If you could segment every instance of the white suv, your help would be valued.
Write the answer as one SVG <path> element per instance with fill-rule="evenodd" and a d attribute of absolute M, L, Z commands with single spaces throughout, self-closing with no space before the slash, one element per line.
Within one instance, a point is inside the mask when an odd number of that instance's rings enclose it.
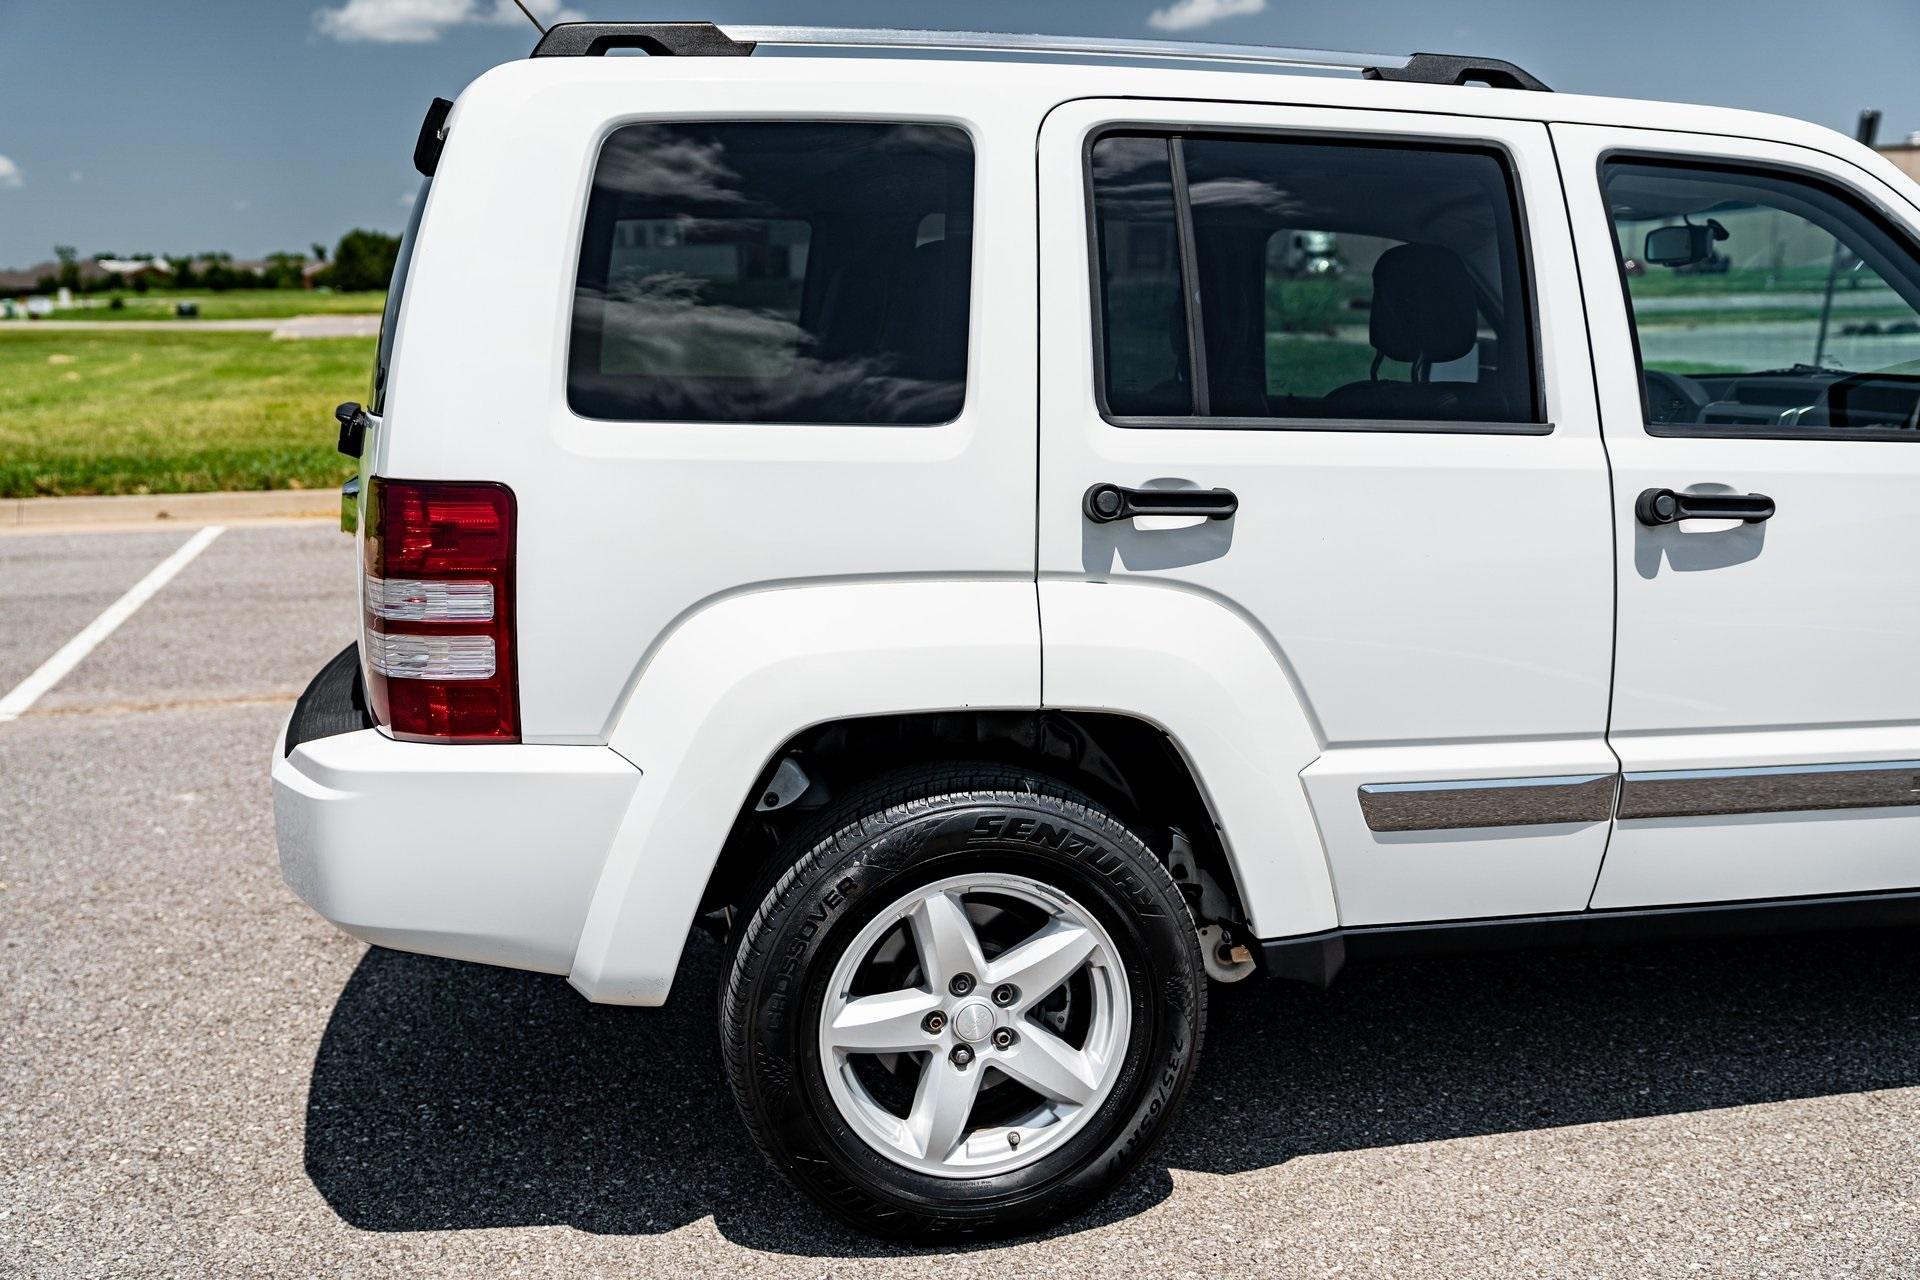
<path fill-rule="evenodd" d="M 651 1006 L 666 1001 L 693 925 L 728 939 L 721 1027 L 729 1081 L 754 1141 L 801 1188 L 863 1228 L 906 1236 L 1017 1229 L 1085 1207 L 1143 1158 L 1194 1075 L 1209 983 L 1261 972 L 1325 983 L 1349 956 L 1714 931 L 1892 923 L 1920 915 L 1920 193 L 1870 149 L 1818 127 L 1740 112 L 1557 95 L 1507 63 L 945 34 L 733 30 L 697 24 L 569 24 L 429 114 L 415 157 L 427 178 L 401 255 L 369 407 L 342 406 L 342 446 L 358 458 L 363 634 L 301 698 L 272 768 L 282 863 L 299 896 L 352 935 L 383 946 L 562 974 L 590 1000 Z"/>

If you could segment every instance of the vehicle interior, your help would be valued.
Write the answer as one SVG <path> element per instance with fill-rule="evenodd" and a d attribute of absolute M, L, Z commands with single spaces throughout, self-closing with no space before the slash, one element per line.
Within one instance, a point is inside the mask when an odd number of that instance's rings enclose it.
<path fill-rule="evenodd" d="M 603 149 L 589 203 L 577 284 L 568 394 L 576 410 L 590 417 L 644 420 L 931 423 L 955 417 L 964 395 L 971 254 L 972 152 L 965 132 L 948 127 L 847 123 L 750 123 L 629 126 L 613 133 Z"/>
<path fill-rule="evenodd" d="M 1837 191 L 1803 178 L 1771 171 L 1635 162 L 1607 166 L 1606 193 L 1633 313 L 1649 425 L 1695 429 L 1701 434 L 1823 436 L 1831 432 L 1908 434 L 1920 429 L 1920 284 L 1905 237 Z"/>
<path fill-rule="evenodd" d="M 1129 352 L 1185 351 L 1185 314 L 1169 249 L 1141 255 L 1142 244 L 1172 241 L 1170 212 L 1151 192 L 1168 181 L 1154 140 L 1126 138 L 1095 159 L 1096 210 L 1101 219 L 1111 409 L 1114 413 L 1238 418 L 1530 422 L 1539 420 L 1527 279 L 1504 157 L 1481 148 L 1326 143 L 1255 136 L 1181 138 L 1202 314 L 1205 396 L 1194 396 L 1183 357 L 1154 385 L 1128 387 Z M 1158 304 L 1142 302 L 1142 285 L 1162 280 Z"/>
<path fill-rule="evenodd" d="M 1295 143 L 1246 138 L 1188 139 L 1185 150 L 1204 325 L 1211 412 L 1216 415 L 1297 418 L 1494 421 L 1535 420 L 1529 314 L 1504 162 L 1490 151 Z M 1308 276 L 1270 251 L 1305 229 L 1329 234 L 1341 255 L 1333 270 Z M 1339 361 L 1348 350 L 1366 358 L 1363 368 Z"/>

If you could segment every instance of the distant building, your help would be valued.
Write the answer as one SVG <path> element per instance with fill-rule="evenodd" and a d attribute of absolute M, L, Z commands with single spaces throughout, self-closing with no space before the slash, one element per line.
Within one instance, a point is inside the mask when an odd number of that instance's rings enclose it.
<path fill-rule="evenodd" d="M 298 270 L 300 284 L 312 288 L 315 276 L 329 265 L 300 255 L 277 255 L 270 259 L 236 260 L 220 255 L 197 257 L 190 255 L 175 259 L 157 255 L 149 257 L 101 257 L 76 260 L 80 293 L 108 288 L 138 288 L 145 284 L 162 285 L 185 278 L 190 285 L 204 285 L 209 273 L 226 273 L 227 281 L 212 287 L 254 287 L 267 277 L 285 271 Z M 15 298 L 52 289 L 64 269 L 58 261 L 46 261 L 21 269 L 0 268 L 0 297 Z M 290 273 L 283 282 L 294 283 Z"/>
<path fill-rule="evenodd" d="M 142 276 L 171 276 L 173 269 L 167 258 L 156 256 L 148 259 L 125 259 L 108 257 L 95 259 L 92 265 L 97 266 L 102 273 L 118 275 L 129 282 Z M 83 264 L 83 280 L 86 276 Z"/>
<path fill-rule="evenodd" d="M 1910 134 L 1901 142 L 1883 145 L 1877 148 L 1880 153 L 1910 178 L 1920 181 L 1920 132 Z"/>
<path fill-rule="evenodd" d="M 81 259 L 75 263 L 82 289 L 99 288 L 115 277 L 128 284 L 141 277 L 160 279 L 171 276 L 172 266 L 164 257 L 141 259 Z M 47 261 L 22 269 L 0 269 L 0 294 L 14 296 L 37 291 L 43 282 L 59 278 L 63 265 L 56 261 Z"/>

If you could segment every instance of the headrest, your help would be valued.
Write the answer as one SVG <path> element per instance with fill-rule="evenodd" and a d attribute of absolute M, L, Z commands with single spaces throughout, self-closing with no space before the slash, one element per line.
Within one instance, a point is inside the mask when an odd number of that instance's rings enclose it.
<path fill-rule="evenodd" d="M 966 297 L 971 242 L 963 238 L 945 238 L 919 245 L 912 250 L 896 302 L 894 338 L 903 359 L 903 375 L 938 381 L 964 378 L 968 309 Z"/>
<path fill-rule="evenodd" d="M 1374 266 L 1370 329 L 1370 344 L 1388 359 L 1411 363 L 1423 359 L 1431 365 L 1459 359 L 1474 348 L 1477 330 L 1477 304 L 1472 281 L 1461 259 L 1449 249 L 1429 244 L 1407 242 L 1382 253 Z"/>
<path fill-rule="evenodd" d="M 909 270 L 913 277 L 915 288 L 948 287 L 955 283 L 954 277 L 965 270 L 970 246 L 967 240 L 942 238 L 917 245 L 911 252 L 909 259 Z M 925 298 L 916 299 L 924 304 Z"/>

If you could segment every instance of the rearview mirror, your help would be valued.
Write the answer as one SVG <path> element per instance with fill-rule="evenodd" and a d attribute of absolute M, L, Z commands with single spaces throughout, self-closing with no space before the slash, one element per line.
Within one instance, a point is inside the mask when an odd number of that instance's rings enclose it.
<path fill-rule="evenodd" d="M 1657 228 L 1649 231 L 1645 236 L 1643 259 L 1648 263 L 1669 267 L 1691 266 L 1707 261 L 1713 252 L 1713 233 L 1710 227 L 1685 224 Z"/>

